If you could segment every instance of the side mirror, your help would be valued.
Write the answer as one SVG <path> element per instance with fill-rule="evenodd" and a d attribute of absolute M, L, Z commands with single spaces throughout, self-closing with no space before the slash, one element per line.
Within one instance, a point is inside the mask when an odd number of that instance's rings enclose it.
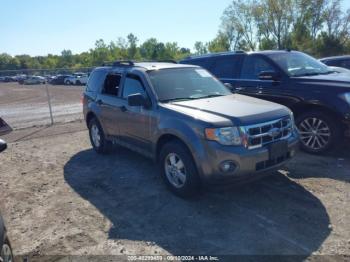
<path fill-rule="evenodd" d="M 277 81 L 280 79 L 280 75 L 277 72 L 273 71 L 262 71 L 259 75 L 259 79 L 262 80 L 268 80 Z"/>
<path fill-rule="evenodd" d="M 4 140 L 0 139 L 0 152 L 4 151 L 5 149 L 6 151 L 7 146 L 6 142 Z"/>
<path fill-rule="evenodd" d="M 132 94 L 127 97 L 128 105 L 131 106 L 138 106 L 149 107 L 150 105 L 150 104 L 149 100 L 142 95 L 143 94 L 137 93 L 136 94 Z"/>
<path fill-rule="evenodd" d="M 229 83 L 224 83 L 224 84 L 228 89 L 233 90 L 233 85 Z"/>

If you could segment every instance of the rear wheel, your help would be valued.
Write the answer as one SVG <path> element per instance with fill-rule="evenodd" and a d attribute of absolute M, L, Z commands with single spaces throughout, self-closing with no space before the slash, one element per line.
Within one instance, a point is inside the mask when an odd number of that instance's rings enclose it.
<path fill-rule="evenodd" d="M 9 243 L 8 239 L 6 239 L 3 245 L 1 250 L 0 257 L 1 258 L 3 262 L 13 262 L 13 255 L 10 243 Z"/>
<path fill-rule="evenodd" d="M 189 197 L 197 194 L 200 186 L 200 181 L 192 156 L 189 150 L 181 143 L 177 141 L 171 141 L 164 145 L 160 152 L 159 159 L 159 169 L 162 177 L 169 189 L 177 195 L 181 197 Z"/>
<path fill-rule="evenodd" d="M 309 153 L 318 154 L 324 153 L 328 151 L 333 148 L 341 137 L 341 129 L 335 119 L 329 115 L 325 113 L 315 111 L 311 111 L 303 114 L 296 118 L 296 123 L 299 131 L 301 144 L 301 148 L 305 151 Z"/>
<path fill-rule="evenodd" d="M 110 141 L 106 139 L 103 129 L 99 122 L 96 118 L 92 118 L 89 122 L 89 133 L 90 141 L 95 151 L 100 154 L 107 153 L 110 151 L 112 145 Z"/>

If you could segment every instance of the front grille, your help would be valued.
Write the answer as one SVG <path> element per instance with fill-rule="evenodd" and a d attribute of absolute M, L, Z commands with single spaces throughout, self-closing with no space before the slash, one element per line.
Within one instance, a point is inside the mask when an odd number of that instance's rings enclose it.
<path fill-rule="evenodd" d="M 247 147 L 250 149 L 258 148 L 270 143 L 280 140 L 288 138 L 291 134 L 293 129 L 293 120 L 289 116 L 280 119 L 263 123 L 243 127 L 243 131 L 245 134 Z"/>

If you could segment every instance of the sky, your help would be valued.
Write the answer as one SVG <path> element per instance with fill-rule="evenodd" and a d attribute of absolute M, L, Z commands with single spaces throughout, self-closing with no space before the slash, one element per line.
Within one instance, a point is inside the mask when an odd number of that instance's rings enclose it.
<path fill-rule="evenodd" d="M 149 38 L 154 37 L 163 42 L 177 42 L 179 46 L 192 49 L 196 41 L 206 42 L 212 40 L 217 34 L 221 21 L 221 17 L 224 10 L 230 4 L 231 0 L 107 0 L 0 0 L 0 54 L 5 52 L 11 55 L 28 54 L 33 56 L 37 55 L 60 54 L 63 49 L 70 49 L 74 53 L 79 53 L 93 48 L 96 40 L 102 39 L 107 43 L 115 41 L 120 37 L 125 37 L 130 33 L 136 34 L 141 43 Z M 344 11 L 350 7 L 350 0 L 343 0 Z"/>
<path fill-rule="evenodd" d="M 111 41 L 116 41 L 118 37 L 125 37 L 130 33 L 136 34 L 141 43 L 149 38 L 154 37 L 163 42 L 178 42 L 179 46 L 192 49 L 196 41 L 209 41 L 216 36 L 224 9 L 230 4 L 232 0 L 116 0 L 6 0 L 0 0 L 0 53 L 6 52 L 11 55 L 25 54 L 34 55 L 60 54 L 63 49 L 70 49 L 74 53 L 79 53 L 88 50 L 94 46 L 96 40 L 103 39 L 107 44 Z"/>

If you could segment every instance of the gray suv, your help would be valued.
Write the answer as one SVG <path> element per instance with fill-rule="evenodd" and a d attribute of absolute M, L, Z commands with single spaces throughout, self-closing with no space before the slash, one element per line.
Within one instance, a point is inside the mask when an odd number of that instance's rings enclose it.
<path fill-rule="evenodd" d="M 234 183 L 243 180 L 248 180 L 268 174 L 279 168 L 292 158 L 297 150 L 299 137 L 295 128 L 292 112 L 284 106 L 274 103 L 238 94 L 232 94 L 228 88 L 202 67 L 172 63 L 118 61 L 110 65 L 94 69 L 89 78 L 83 100 L 84 114 L 89 131 L 91 143 L 97 153 L 107 153 L 113 144 L 124 146 L 156 161 L 166 184 L 175 194 L 184 197 L 195 194 L 202 184 Z"/>

